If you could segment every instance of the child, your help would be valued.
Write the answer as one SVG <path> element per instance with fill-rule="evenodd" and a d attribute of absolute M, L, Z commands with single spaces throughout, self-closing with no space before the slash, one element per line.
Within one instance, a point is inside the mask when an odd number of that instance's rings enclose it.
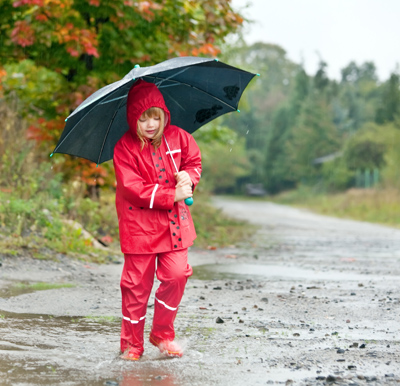
<path fill-rule="evenodd" d="M 130 89 L 127 101 L 127 117 L 129 129 L 115 146 L 113 159 L 117 182 L 116 195 L 116 206 L 118 216 L 121 248 L 125 260 L 121 280 L 122 304 L 121 359 L 138 360 L 143 353 L 144 327 L 148 301 L 156 274 L 161 283 L 156 292 L 153 323 L 149 341 L 167 355 L 181 357 L 183 353 L 179 344 L 174 341 L 175 334 L 173 325 L 188 277 L 192 275 L 192 269 L 187 260 L 188 248 L 196 237 L 194 226 L 189 210 L 184 202 L 192 193 L 200 178 L 201 170 L 201 157 L 199 148 L 191 135 L 179 127 L 170 124 L 170 114 L 165 104 L 162 94 L 154 84 L 139 80 Z M 172 156 L 179 171 L 176 172 L 174 164 Z"/>

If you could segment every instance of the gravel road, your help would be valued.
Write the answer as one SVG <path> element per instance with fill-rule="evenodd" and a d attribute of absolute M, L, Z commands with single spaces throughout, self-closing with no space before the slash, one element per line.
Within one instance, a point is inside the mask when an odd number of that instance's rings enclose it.
<path fill-rule="evenodd" d="M 118 358 L 120 318 L 119 278 L 122 267 L 122 255 L 107 265 L 86 264 L 58 254 L 53 261 L 34 260 L 24 257 L 0 256 L 0 385 L 254 385 L 279 384 L 292 385 L 375 385 L 400 383 L 400 303 L 399 299 L 400 267 L 400 230 L 371 224 L 316 215 L 306 211 L 260 201 L 243 201 L 230 198 L 214 198 L 215 205 L 231 215 L 257 225 L 259 229 L 252 238 L 237 246 L 214 250 L 191 249 L 188 256 L 195 272 L 189 280 L 175 325 L 178 338 L 187 349 L 183 358 L 165 359 L 146 341 L 144 358 L 134 363 L 122 361 Z M 21 282 L 69 283 L 73 287 L 34 291 L 15 286 Z M 146 333 L 151 323 L 154 293 L 148 307 Z"/>

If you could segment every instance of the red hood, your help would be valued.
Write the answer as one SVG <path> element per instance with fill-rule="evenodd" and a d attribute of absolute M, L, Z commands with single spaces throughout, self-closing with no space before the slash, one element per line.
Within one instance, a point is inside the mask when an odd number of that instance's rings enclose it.
<path fill-rule="evenodd" d="M 127 102 L 127 119 L 129 126 L 131 132 L 137 137 L 137 122 L 142 113 L 152 107 L 158 107 L 164 110 L 165 114 L 165 130 L 168 129 L 170 122 L 170 113 L 165 104 L 164 98 L 156 85 L 142 80 L 139 80 L 134 83 L 129 92 Z"/>

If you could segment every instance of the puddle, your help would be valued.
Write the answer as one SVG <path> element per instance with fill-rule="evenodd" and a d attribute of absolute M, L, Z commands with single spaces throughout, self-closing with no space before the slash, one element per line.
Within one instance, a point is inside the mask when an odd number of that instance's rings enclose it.
<path fill-rule="evenodd" d="M 5 288 L 0 288 L 0 298 L 7 298 L 21 295 L 29 293 L 35 292 L 35 290 L 26 288 L 24 288 L 21 286 L 11 285 Z"/>
<path fill-rule="evenodd" d="M 203 386 L 204 377 L 194 371 L 202 357 L 198 351 L 190 350 L 184 358 L 167 358 L 145 340 L 145 353 L 140 363 L 119 360 L 119 351 L 120 317 L 110 321 L 104 317 L 89 318 L 68 316 L 58 317 L 36 314 L 18 314 L 0 310 L 0 385 L 53 385 L 70 386 L 74 385 L 107 386 L 145 386 L 149 385 L 164 386 L 178 386 L 182 385 Z M 149 333 L 150 325 L 144 330 L 147 337 Z M 181 382 L 185 377 L 187 381 Z"/>
<path fill-rule="evenodd" d="M 385 278 L 381 276 L 364 275 L 346 272 L 332 271 L 323 271 L 309 270 L 294 266 L 251 264 L 237 263 L 239 264 L 210 264 L 193 267 L 193 274 L 192 278 L 202 280 L 210 280 L 214 279 L 221 280 L 244 280 L 248 279 L 259 280 L 272 279 L 291 280 L 296 279 L 319 280 L 344 281 L 355 281 L 368 279 L 371 280 L 384 280 Z M 396 279 L 395 277 L 391 276 L 391 279 Z"/>
<path fill-rule="evenodd" d="M 105 380 L 99 380 L 102 368 L 106 368 L 117 356 L 118 341 L 120 326 L 120 320 L 114 320 L 105 318 L 77 317 L 70 316 L 54 317 L 50 315 L 28 314 L 19 314 L 0 310 L 0 379 L 6 380 L 6 384 L 27 384 L 32 385 L 73 384 L 72 380 L 80 380 L 82 384 L 103 385 Z M 99 377 L 93 375 L 94 371 L 98 372 Z M 92 380 L 88 383 L 84 382 L 87 378 Z"/>
<path fill-rule="evenodd" d="M 4 288 L 0 288 L 0 298 L 8 298 L 43 290 L 55 289 L 64 288 L 70 288 L 76 285 L 65 283 L 57 283 L 35 282 L 31 282 L 23 281 L 21 282 L 9 282 L 10 284 Z"/>

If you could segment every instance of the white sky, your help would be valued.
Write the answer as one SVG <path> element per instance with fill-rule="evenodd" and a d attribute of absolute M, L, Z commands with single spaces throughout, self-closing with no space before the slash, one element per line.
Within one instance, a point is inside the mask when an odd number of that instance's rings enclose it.
<path fill-rule="evenodd" d="M 353 60 L 359 65 L 366 61 L 371 61 L 375 63 L 380 80 L 386 80 L 400 62 L 400 0 L 232 0 L 232 5 L 235 10 L 242 10 L 242 14 L 256 22 L 245 28 L 245 41 L 250 44 L 260 41 L 277 44 L 286 50 L 288 58 L 297 63 L 303 63 L 306 70 L 311 75 L 315 74 L 319 60 L 319 54 L 328 65 L 327 71 L 330 78 L 340 79 L 340 70 Z M 250 4 L 247 9 L 242 9 L 246 4 Z"/>

